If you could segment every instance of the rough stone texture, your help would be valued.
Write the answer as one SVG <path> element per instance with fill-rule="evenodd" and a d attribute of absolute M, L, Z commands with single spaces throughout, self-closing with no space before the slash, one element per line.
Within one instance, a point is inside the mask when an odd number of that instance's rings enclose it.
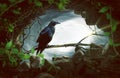
<path fill-rule="evenodd" d="M 32 56 L 30 58 L 30 62 L 31 68 L 35 69 L 40 68 L 41 68 L 40 61 L 40 57 Z"/>
<path fill-rule="evenodd" d="M 25 60 L 23 61 L 22 61 L 17 69 L 19 72 L 29 71 L 31 67 L 30 66 L 30 61 L 29 60 Z"/>
<path fill-rule="evenodd" d="M 76 76 L 82 75 L 84 73 L 85 69 L 85 64 L 83 60 L 83 55 L 82 55 L 80 50 L 76 52 L 75 53 L 72 57 L 71 60 L 72 64 L 73 74 Z"/>
<path fill-rule="evenodd" d="M 53 59 L 53 61 L 56 66 L 60 67 L 60 69 L 57 74 L 57 77 L 60 78 L 73 78 L 73 73 L 72 69 L 73 71 L 72 67 L 72 63 L 70 62 L 70 58 L 66 57 L 62 56 L 64 57 L 57 57 Z"/>
<path fill-rule="evenodd" d="M 32 63 L 24 61 L 23 61 L 17 69 L 11 70 L 4 70 L 4 72 L 2 68 L 2 72 L 0 69 L 0 77 L 3 78 L 89 78 L 119 78 L 120 76 L 120 56 L 107 55 L 107 56 L 102 55 L 102 56 L 98 54 L 97 58 L 96 56 L 95 58 L 94 55 L 90 54 L 86 55 L 85 53 L 84 55 L 80 52 L 82 51 L 81 48 L 78 48 L 74 50 L 76 51 L 75 54 L 71 57 L 73 58 L 63 57 L 55 57 L 53 58 L 53 62 L 52 64 L 48 61 L 45 59 L 45 64 L 40 68 L 34 68 L 29 66 L 32 66 L 25 63 L 33 64 Z M 30 61 L 35 62 L 37 62 L 36 61 L 38 57 L 32 56 L 31 55 Z M 97 46 L 93 45 L 95 46 L 93 47 L 99 47 Z M 89 52 L 92 52 L 90 49 Z"/>
<path fill-rule="evenodd" d="M 36 77 L 34 78 L 53 78 L 55 77 L 48 73 L 41 73 Z"/>
<path fill-rule="evenodd" d="M 56 75 L 60 69 L 60 68 L 51 63 L 47 60 L 45 58 L 45 62 L 43 68 L 42 66 L 42 71 L 45 72 L 47 72 L 53 75 Z"/>

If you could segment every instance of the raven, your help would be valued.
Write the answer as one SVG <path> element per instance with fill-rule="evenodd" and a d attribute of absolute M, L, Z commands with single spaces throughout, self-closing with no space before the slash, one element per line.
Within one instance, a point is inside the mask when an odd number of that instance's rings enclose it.
<path fill-rule="evenodd" d="M 59 24 L 59 22 L 53 21 L 51 21 L 48 26 L 43 29 L 40 33 L 38 38 L 37 41 L 39 43 L 37 48 L 35 49 L 37 50 L 36 55 L 39 53 L 39 50 L 41 54 L 42 52 L 46 47 L 50 41 L 51 41 L 53 36 L 55 32 L 55 30 L 54 26 L 57 24 Z"/>

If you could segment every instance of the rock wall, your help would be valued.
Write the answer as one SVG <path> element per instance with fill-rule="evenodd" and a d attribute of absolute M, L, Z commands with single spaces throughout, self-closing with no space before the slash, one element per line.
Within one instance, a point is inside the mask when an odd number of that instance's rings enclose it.
<path fill-rule="evenodd" d="M 53 57 L 52 63 L 51 63 L 45 59 L 45 61 L 44 65 L 42 65 L 39 57 L 35 56 L 30 56 L 32 57 L 28 60 L 22 61 L 17 68 L 13 69 L 8 68 L 4 68 L 1 70 L 0 71 L 0 78 L 89 78 L 119 78 L 120 76 L 120 66 L 119 68 L 120 62 L 120 56 L 116 56 L 108 55 L 107 56 L 99 53 L 98 50 L 102 51 L 102 48 L 95 45 L 91 45 L 93 46 L 87 51 L 89 51 L 89 54 L 88 52 L 83 55 L 84 51 L 80 48 L 75 49 L 75 53 L 74 54 L 71 58 L 63 56 L 61 57 Z M 91 50 L 90 49 L 95 48 L 97 49 Z M 92 53 L 97 53 L 96 55 Z"/>

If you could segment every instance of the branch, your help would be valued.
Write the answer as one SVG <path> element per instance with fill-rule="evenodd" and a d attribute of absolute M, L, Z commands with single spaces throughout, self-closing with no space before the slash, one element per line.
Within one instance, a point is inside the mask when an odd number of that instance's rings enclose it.
<path fill-rule="evenodd" d="M 52 48 L 65 47 L 76 47 L 76 45 L 86 46 L 90 46 L 92 44 L 88 44 L 78 43 L 69 43 L 71 44 L 67 44 L 55 45 L 49 45 L 45 47 L 48 48 Z M 26 50 L 25 54 L 27 54 L 31 53 L 31 50 L 27 51 L 26 49 L 25 52 Z M 101 45 L 97 45 L 95 46 L 101 47 Z M 37 49 L 36 47 L 35 50 Z"/>
<path fill-rule="evenodd" d="M 15 3 L 11 5 L 2 12 L 0 13 L 0 17 L 1 16 L 11 8 L 16 5 L 24 1 L 25 0 L 18 0 L 20 1 L 16 1 Z"/>
<path fill-rule="evenodd" d="M 79 44 L 77 43 L 70 43 L 72 44 L 68 44 L 56 45 L 49 45 L 45 48 L 50 48 L 63 47 L 75 47 L 75 46 Z M 84 44 L 80 43 L 79 45 L 84 46 L 90 46 L 90 44 Z"/>

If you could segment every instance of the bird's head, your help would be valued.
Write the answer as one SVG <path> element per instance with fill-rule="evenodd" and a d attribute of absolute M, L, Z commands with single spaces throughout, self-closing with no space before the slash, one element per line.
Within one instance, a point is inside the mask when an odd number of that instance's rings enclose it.
<path fill-rule="evenodd" d="M 60 23 L 55 21 L 51 21 L 49 24 L 49 26 L 55 26 L 56 24 L 60 24 Z"/>

